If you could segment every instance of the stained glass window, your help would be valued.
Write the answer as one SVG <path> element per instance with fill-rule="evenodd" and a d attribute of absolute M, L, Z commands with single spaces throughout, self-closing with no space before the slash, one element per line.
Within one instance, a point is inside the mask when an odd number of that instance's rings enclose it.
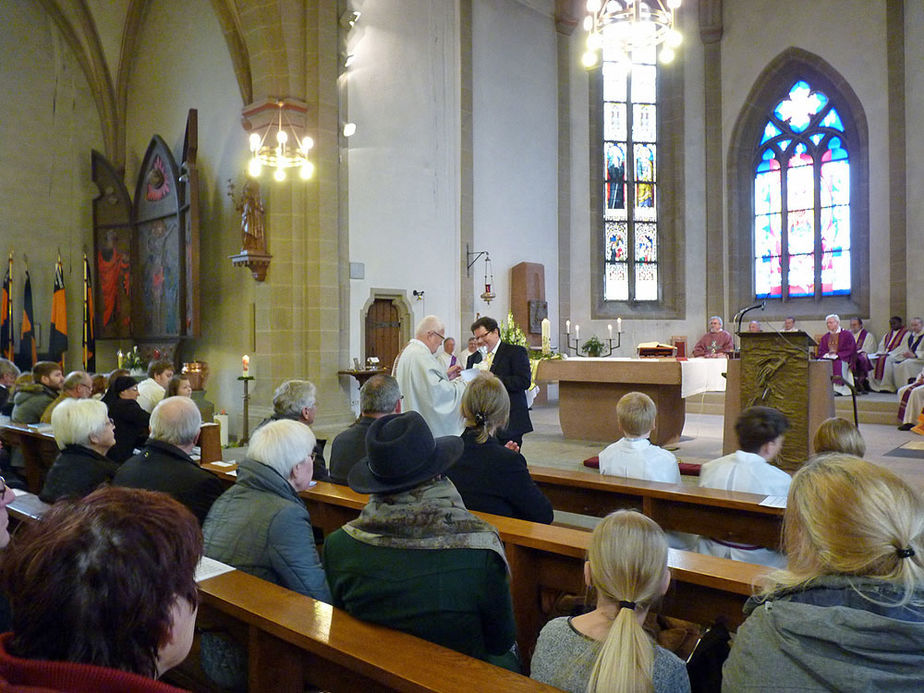
<path fill-rule="evenodd" d="M 753 245 L 755 294 L 757 298 L 822 297 L 851 294 L 850 236 L 850 156 L 843 141 L 845 128 L 840 115 L 826 94 L 813 89 L 806 80 L 798 80 L 773 108 L 763 129 L 758 147 L 753 182 Z"/>
<path fill-rule="evenodd" d="M 658 71 L 655 50 L 636 51 L 632 56 L 632 66 L 630 70 L 613 58 L 623 52 L 603 45 L 603 155 L 605 261 L 604 284 L 604 301 L 659 301 L 658 153 L 657 136 L 658 119 L 657 90 Z"/>

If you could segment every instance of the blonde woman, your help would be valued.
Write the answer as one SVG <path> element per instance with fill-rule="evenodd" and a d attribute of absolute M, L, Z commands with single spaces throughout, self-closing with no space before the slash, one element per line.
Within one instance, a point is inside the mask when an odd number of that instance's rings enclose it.
<path fill-rule="evenodd" d="M 464 447 L 462 455 L 446 473 L 460 494 L 467 509 L 547 524 L 553 521 L 553 509 L 551 503 L 531 479 L 525 459 L 514 442 L 502 445 L 495 434 L 507 424 L 510 408 L 509 395 L 501 379 L 486 371 L 473 379 L 463 395 L 461 409 L 466 427 L 461 436 Z"/>
<path fill-rule="evenodd" d="M 789 492 L 783 534 L 788 561 L 787 568 L 770 574 L 763 594 L 746 605 L 747 620 L 739 630 L 723 672 L 723 691 L 848 691 L 920 690 L 924 675 L 924 501 L 918 492 L 890 471 L 853 456 L 831 453 L 809 463 L 795 475 Z"/>
<path fill-rule="evenodd" d="M 813 447 L 816 454 L 835 452 L 864 457 L 866 450 L 865 442 L 856 426 L 843 418 L 833 417 L 822 422 L 815 434 L 813 441 Z"/>
<path fill-rule="evenodd" d="M 627 692 L 632 691 L 678 692 L 691 691 L 684 663 L 676 656 L 653 642 L 642 627 L 649 609 L 668 589 L 670 578 L 667 562 L 668 545 L 663 532 L 654 521 L 634 511 L 622 510 L 608 516 L 593 530 L 585 572 L 586 583 L 597 591 L 597 605 L 593 611 L 576 617 L 552 619 L 541 631 L 532 660 L 531 669 L 532 678 L 575 693 Z"/>

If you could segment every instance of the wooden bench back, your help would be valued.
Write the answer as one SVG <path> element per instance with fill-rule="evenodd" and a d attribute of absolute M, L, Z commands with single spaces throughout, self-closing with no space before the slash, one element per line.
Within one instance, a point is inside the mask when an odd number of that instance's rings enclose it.
<path fill-rule="evenodd" d="M 635 509 L 654 519 L 665 531 L 680 531 L 698 534 L 738 544 L 753 544 L 775 549 L 780 548 L 783 508 L 762 506 L 763 495 L 609 476 L 589 471 L 575 471 L 544 467 L 529 466 L 532 478 L 549 499 L 556 510 L 601 517 L 619 508 Z"/>

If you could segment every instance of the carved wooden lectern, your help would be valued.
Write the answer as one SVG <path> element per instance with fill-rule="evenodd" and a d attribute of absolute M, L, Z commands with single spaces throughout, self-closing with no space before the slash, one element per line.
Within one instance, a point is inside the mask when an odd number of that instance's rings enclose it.
<path fill-rule="evenodd" d="M 723 452 L 728 455 L 739 447 L 734 427 L 738 416 L 742 410 L 752 406 L 768 406 L 783 412 L 789 420 L 791 428 L 786 434 L 782 451 L 773 464 L 793 474 L 813 453 L 812 440 L 818 427 L 825 419 L 834 416 L 833 390 L 831 383 L 832 368 L 830 361 L 813 359 L 816 343 L 805 331 L 785 332 L 739 333 L 741 358 L 728 361 Z"/>

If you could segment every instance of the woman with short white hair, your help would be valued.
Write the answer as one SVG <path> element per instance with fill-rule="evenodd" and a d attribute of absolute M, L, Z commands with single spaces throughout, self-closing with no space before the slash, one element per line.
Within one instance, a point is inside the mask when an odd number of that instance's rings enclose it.
<path fill-rule="evenodd" d="M 268 422 L 255 431 L 249 445 L 248 458 L 239 462 L 237 481 L 213 503 L 203 527 L 205 555 L 256 576 L 321 601 L 331 602 L 330 593 L 317 552 L 309 514 L 298 493 L 310 487 L 312 481 L 315 437 L 309 426 L 289 419 Z M 216 683 L 229 688 L 236 688 L 246 683 L 246 652 L 225 636 L 204 634 L 202 641 L 202 660 L 206 672 Z"/>
<path fill-rule="evenodd" d="M 48 472 L 43 489 L 39 495 L 42 501 L 52 503 L 61 498 L 80 498 L 87 495 L 101 484 L 111 480 L 118 465 L 104 456 L 115 443 L 114 427 L 105 404 L 93 399 L 66 399 L 53 409 L 51 423 L 56 442 L 61 452 Z"/>

